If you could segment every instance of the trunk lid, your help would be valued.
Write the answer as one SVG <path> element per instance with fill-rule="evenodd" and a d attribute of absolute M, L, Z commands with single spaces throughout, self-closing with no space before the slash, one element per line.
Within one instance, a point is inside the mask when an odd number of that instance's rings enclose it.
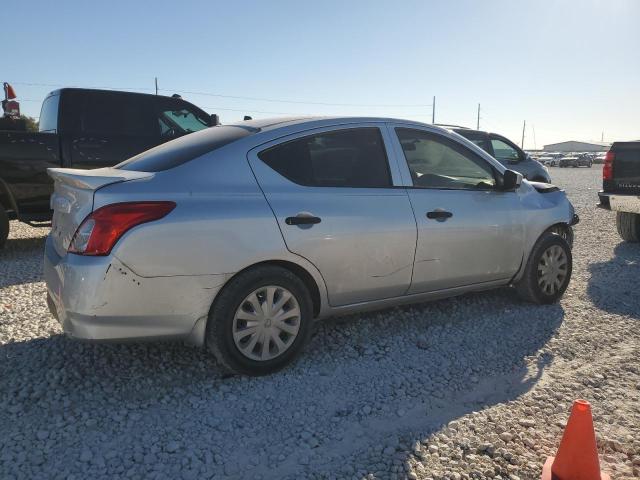
<path fill-rule="evenodd" d="M 54 191 L 51 197 L 50 204 L 53 214 L 51 235 L 55 249 L 60 256 L 65 256 L 72 238 L 81 222 L 93 211 L 94 193 L 99 189 L 107 185 L 133 180 L 153 177 L 154 173 L 121 170 L 113 168 L 104 168 L 89 170 L 62 168 L 50 168 L 46 170 L 54 182 Z"/>

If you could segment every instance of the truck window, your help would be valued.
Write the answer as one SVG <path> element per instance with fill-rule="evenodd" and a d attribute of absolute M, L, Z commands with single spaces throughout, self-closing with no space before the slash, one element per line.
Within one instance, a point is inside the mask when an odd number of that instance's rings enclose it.
<path fill-rule="evenodd" d="M 111 135 L 146 136 L 156 136 L 160 133 L 158 127 L 154 121 L 149 100 L 145 97 L 114 93 L 96 93 L 87 95 L 84 105 L 82 119 L 82 131 L 90 134 Z"/>
<path fill-rule="evenodd" d="M 58 109 L 60 96 L 57 94 L 48 96 L 43 102 L 39 119 L 39 132 L 50 133 L 57 133 L 58 113 Z"/>

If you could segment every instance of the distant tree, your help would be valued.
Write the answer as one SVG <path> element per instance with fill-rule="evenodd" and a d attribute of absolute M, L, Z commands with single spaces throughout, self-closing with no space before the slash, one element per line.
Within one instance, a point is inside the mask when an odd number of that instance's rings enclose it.
<path fill-rule="evenodd" d="M 29 131 L 33 132 L 37 132 L 39 127 L 38 121 L 36 121 L 33 117 L 25 116 L 27 115 L 22 115 L 21 114 L 20 119 L 24 121 L 26 126 L 26 130 Z"/>

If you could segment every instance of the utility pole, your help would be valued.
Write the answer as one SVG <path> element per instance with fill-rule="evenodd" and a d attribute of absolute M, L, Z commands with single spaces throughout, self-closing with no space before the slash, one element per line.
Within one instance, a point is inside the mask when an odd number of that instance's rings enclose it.
<path fill-rule="evenodd" d="M 526 126 L 526 119 L 523 124 L 522 138 L 521 147 L 523 150 L 524 148 L 525 130 Z"/>
<path fill-rule="evenodd" d="M 532 124 L 533 135 L 534 139 L 534 150 L 537 150 L 537 144 L 536 139 L 535 128 Z"/>
<path fill-rule="evenodd" d="M 436 98 L 437 97 L 433 96 L 432 109 L 432 124 L 435 124 L 435 112 Z"/>
<path fill-rule="evenodd" d="M 480 122 L 480 103 L 478 103 L 477 120 L 477 130 L 479 130 Z"/>
<path fill-rule="evenodd" d="M 155 94 L 158 95 L 158 80 L 156 76 L 155 79 Z"/>
<path fill-rule="evenodd" d="M 604 141 L 603 138 L 604 140 L 604 131 L 602 131 L 601 139 L 601 143 L 605 142 Z"/>

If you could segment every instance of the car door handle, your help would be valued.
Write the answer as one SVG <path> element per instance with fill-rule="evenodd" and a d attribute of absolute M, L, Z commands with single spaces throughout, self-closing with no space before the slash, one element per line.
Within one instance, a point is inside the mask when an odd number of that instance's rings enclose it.
<path fill-rule="evenodd" d="M 450 212 L 442 210 L 435 210 L 433 211 L 427 212 L 426 216 L 430 219 L 434 219 L 439 221 L 443 221 L 453 216 L 454 215 Z"/>
<path fill-rule="evenodd" d="M 312 225 L 317 224 L 321 222 L 321 218 L 315 216 L 299 214 L 293 217 L 287 217 L 284 222 L 288 225 Z"/>

